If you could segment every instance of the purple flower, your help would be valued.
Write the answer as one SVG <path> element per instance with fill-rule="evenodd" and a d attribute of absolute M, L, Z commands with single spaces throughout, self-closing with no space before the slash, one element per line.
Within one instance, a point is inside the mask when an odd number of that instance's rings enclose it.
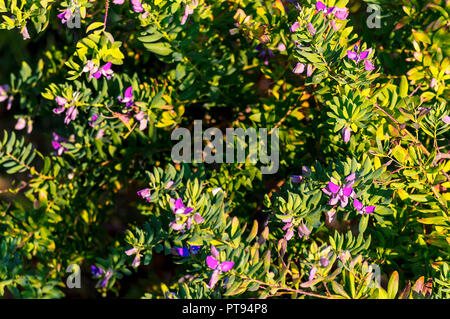
<path fill-rule="evenodd" d="M 359 48 L 358 44 L 354 46 L 353 51 L 348 49 L 347 53 L 347 57 L 351 60 L 355 61 L 355 63 L 359 63 L 361 61 L 365 60 L 364 62 L 365 70 L 367 71 L 371 71 L 375 69 L 374 65 L 368 60 L 366 60 L 372 51 L 371 47 L 369 49 L 359 53 Z"/>
<path fill-rule="evenodd" d="M 334 13 L 335 17 L 341 20 L 345 20 L 348 16 L 349 12 L 348 13 L 348 8 L 336 8 Z"/>
<path fill-rule="evenodd" d="M 64 121 L 64 122 L 66 125 L 70 123 L 73 120 L 75 120 L 78 114 L 78 111 L 76 107 L 74 106 L 72 106 L 67 109 L 66 114 Z"/>
<path fill-rule="evenodd" d="M 316 9 L 320 11 L 323 11 L 326 15 L 330 14 L 334 11 L 335 7 L 326 8 L 328 7 L 323 3 L 320 1 L 319 0 L 316 4 Z"/>
<path fill-rule="evenodd" d="M 309 78 L 312 75 L 315 69 L 315 68 L 312 64 L 308 64 L 307 67 L 307 72 L 306 74 Z"/>
<path fill-rule="evenodd" d="M 178 198 L 176 201 L 172 198 L 171 200 L 174 205 L 172 208 L 173 211 L 175 215 L 183 214 L 186 215 L 192 212 L 193 210 L 194 209 L 190 207 L 186 207 L 183 203 L 181 198 Z"/>
<path fill-rule="evenodd" d="M 352 187 L 354 183 L 355 177 L 355 173 L 352 173 L 345 179 L 345 183 L 341 188 L 337 183 L 332 177 L 327 187 L 322 189 L 323 192 L 331 197 L 330 202 L 329 200 L 329 205 L 333 206 L 340 202 L 342 208 L 347 207 L 349 197 L 355 196 Z"/>
<path fill-rule="evenodd" d="M 174 181 L 169 181 L 166 186 L 165 189 L 169 189 L 174 185 Z"/>
<path fill-rule="evenodd" d="M 114 73 L 112 69 L 111 70 L 112 63 L 110 62 L 108 62 L 97 71 L 93 76 L 94 77 L 97 79 L 99 79 L 102 75 L 106 77 L 107 80 L 110 80 L 114 75 Z"/>
<path fill-rule="evenodd" d="M 284 52 L 286 49 L 286 47 L 284 43 L 279 43 L 279 46 L 278 44 L 277 48 L 280 52 Z"/>
<path fill-rule="evenodd" d="M 137 195 L 140 196 L 149 202 L 150 202 L 151 192 L 149 188 L 144 188 L 146 189 L 143 189 L 137 192 Z"/>
<path fill-rule="evenodd" d="M 302 175 L 294 175 L 290 176 L 291 180 L 292 183 L 300 183 L 302 181 L 303 177 Z"/>
<path fill-rule="evenodd" d="M 364 63 L 366 72 L 367 71 L 371 71 L 375 69 L 374 65 L 368 60 L 365 60 Z"/>
<path fill-rule="evenodd" d="M 173 229 L 179 231 L 184 232 L 186 227 L 189 231 L 193 223 L 197 224 L 201 224 L 204 220 L 202 216 L 198 213 L 191 215 L 194 209 L 190 207 L 184 205 L 181 198 L 175 199 L 171 198 L 169 203 L 173 204 L 171 208 L 176 216 L 174 221 L 173 221 L 168 225 Z"/>
<path fill-rule="evenodd" d="M 100 286 L 102 288 L 106 288 L 106 285 L 107 287 L 109 281 L 113 274 L 113 271 L 111 269 L 107 269 L 109 270 L 107 271 L 104 278 L 97 283 L 96 287 Z"/>
<path fill-rule="evenodd" d="M 309 277 L 308 279 L 309 281 L 313 280 L 317 272 L 317 268 L 315 267 L 313 267 L 310 271 Z"/>
<path fill-rule="evenodd" d="M 56 103 L 61 106 L 65 106 L 68 102 L 67 99 L 66 99 L 63 97 L 57 96 L 55 99 Z"/>
<path fill-rule="evenodd" d="M 269 59 L 273 57 L 274 55 L 273 51 L 270 49 L 264 49 L 260 43 L 256 48 L 259 52 L 260 52 L 258 56 L 259 58 L 264 60 L 264 65 L 266 65 L 267 66 L 269 62 Z"/>
<path fill-rule="evenodd" d="M 294 226 L 292 222 L 292 218 L 288 218 L 288 219 L 281 220 L 286 223 L 284 227 L 281 229 L 284 231 L 286 231 L 286 233 L 284 237 L 286 241 L 288 241 L 293 238 L 294 233 L 294 229 L 293 231 Z"/>
<path fill-rule="evenodd" d="M 122 5 L 123 4 L 125 0 L 114 0 L 113 3 L 116 4 Z"/>
<path fill-rule="evenodd" d="M 135 255 L 135 257 L 132 263 L 132 267 L 136 268 L 139 267 L 140 263 L 140 258 L 141 256 L 138 249 L 136 248 L 131 248 L 124 253 L 129 256 L 134 255 Z"/>
<path fill-rule="evenodd" d="M 93 276 L 96 277 L 100 277 L 104 272 L 104 270 L 100 267 L 94 266 L 96 265 L 91 265 L 91 271 Z"/>
<path fill-rule="evenodd" d="M 354 203 L 353 201 L 354 206 L 358 211 L 361 214 L 370 214 L 374 212 L 376 208 L 375 206 L 364 206 L 358 199 L 354 199 Z"/>
<path fill-rule="evenodd" d="M 94 114 L 93 116 L 92 114 L 91 120 L 89 122 L 89 126 L 94 127 L 98 125 L 100 123 L 96 123 L 98 118 L 100 117 L 96 114 Z"/>
<path fill-rule="evenodd" d="M 329 265 L 329 261 L 328 259 L 324 257 L 320 257 L 319 265 L 322 267 L 327 267 Z"/>
<path fill-rule="evenodd" d="M 72 13 L 73 12 L 69 9 L 67 9 L 63 11 L 58 15 L 56 16 L 61 19 L 61 21 L 63 24 L 70 20 Z"/>
<path fill-rule="evenodd" d="M 183 257 L 187 257 L 191 255 L 196 255 L 199 251 L 201 248 L 201 246 L 197 245 L 190 245 L 190 249 L 187 247 L 174 247 L 172 250 L 172 252 L 176 255 Z"/>
<path fill-rule="evenodd" d="M 310 234 L 311 232 L 303 222 L 302 220 L 302 224 L 298 227 L 298 233 L 300 238 L 306 237 L 307 238 Z"/>
<path fill-rule="evenodd" d="M 64 152 L 68 150 L 68 149 L 62 146 L 61 143 L 67 143 L 68 141 L 57 134 L 53 132 L 53 135 L 52 146 L 56 152 L 57 157 L 58 156 L 61 156 Z"/>
<path fill-rule="evenodd" d="M 121 103 L 126 103 L 127 108 L 132 106 L 134 102 L 133 101 L 133 90 L 132 85 L 125 90 L 124 96 L 122 99 L 122 96 L 119 96 L 118 99 Z"/>
<path fill-rule="evenodd" d="M 114 76 L 114 72 L 111 68 L 112 64 L 111 62 L 106 63 L 105 65 L 99 68 L 93 61 L 89 60 L 88 60 L 82 71 L 83 72 L 89 72 L 89 76 L 88 79 L 90 79 L 94 78 L 99 79 L 102 75 L 106 77 L 107 80 L 109 80 Z"/>
<path fill-rule="evenodd" d="M 341 132 L 342 134 L 343 141 L 346 143 L 348 143 L 350 139 L 351 135 L 351 131 L 349 127 L 348 126 L 344 126 L 344 127 Z"/>
<path fill-rule="evenodd" d="M 214 288 L 219 278 L 219 275 L 223 272 L 227 272 L 233 268 L 234 266 L 234 262 L 232 261 L 225 261 L 221 263 L 218 261 L 219 255 L 216 248 L 212 244 L 211 251 L 211 256 L 207 256 L 206 262 L 208 267 L 213 270 L 213 273 L 210 279 L 208 286 L 211 290 L 212 289 Z"/>
<path fill-rule="evenodd" d="M 309 32 L 312 35 L 310 36 L 315 36 L 316 32 L 317 32 L 313 25 L 309 22 L 307 26 L 307 28 Z"/>

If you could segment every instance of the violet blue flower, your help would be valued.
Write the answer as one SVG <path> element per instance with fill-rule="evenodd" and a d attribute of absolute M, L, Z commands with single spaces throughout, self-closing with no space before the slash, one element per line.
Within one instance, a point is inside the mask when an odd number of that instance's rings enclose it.
<path fill-rule="evenodd" d="M 292 184 L 293 183 L 301 183 L 301 182 L 303 178 L 303 176 L 301 175 L 293 175 L 291 176 L 290 176 Z"/>
<path fill-rule="evenodd" d="M 94 266 L 96 265 L 91 265 L 91 271 L 93 276 L 96 277 L 100 277 L 104 272 L 104 270 L 100 267 Z"/>
<path fill-rule="evenodd" d="M 55 151 L 57 156 L 61 156 L 64 152 L 68 150 L 68 149 L 61 145 L 61 143 L 67 143 L 68 141 L 57 134 L 53 132 L 53 135 L 52 146 Z"/>

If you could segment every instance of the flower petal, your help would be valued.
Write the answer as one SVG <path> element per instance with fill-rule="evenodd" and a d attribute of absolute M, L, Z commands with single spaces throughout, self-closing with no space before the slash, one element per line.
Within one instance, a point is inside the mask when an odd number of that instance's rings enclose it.
<path fill-rule="evenodd" d="M 216 269 L 218 265 L 218 261 L 214 258 L 211 256 L 207 256 L 206 262 L 208 267 L 214 270 Z"/>

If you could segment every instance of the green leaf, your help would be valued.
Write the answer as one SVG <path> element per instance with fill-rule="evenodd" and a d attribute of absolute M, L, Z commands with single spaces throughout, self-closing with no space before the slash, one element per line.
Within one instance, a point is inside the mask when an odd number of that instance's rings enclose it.
<path fill-rule="evenodd" d="M 399 276 L 397 271 L 394 271 L 392 274 L 388 283 L 388 288 L 387 292 L 389 300 L 390 299 L 394 299 L 398 291 L 399 280 Z"/>
<path fill-rule="evenodd" d="M 173 52 L 169 44 L 160 42 L 156 43 L 143 43 L 144 47 L 148 50 L 154 53 L 162 56 L 166 56 Z"/>

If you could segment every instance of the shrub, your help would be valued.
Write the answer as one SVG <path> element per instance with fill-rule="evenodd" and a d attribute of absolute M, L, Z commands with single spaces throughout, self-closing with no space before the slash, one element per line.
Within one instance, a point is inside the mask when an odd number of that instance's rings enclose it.
<path fill-rule="evenodd" d="M 298 1 L 114 0 L 26 1 L 0 0 L 0 60 L 4 71 L 0 76 L 0 101 L 5 112 L 4 131 L 0 146 L 0 166 L 3 174 L 0 207 L 0 295 L 27 298 L 57 298 L 74 295 L 92 296 L 96 294 L 152 298 L 288 297 L 293 298 L 449 298 L 450 203 L 449 94 L 450 65 L 448 40 L 449 8 L 448 1 L 386 1 L 310 0 Z M 201 120 L 204 128 L 267 129 L 267 136 L 279 138 L 279 168 L 274 174 L 262 174 L 263 164 L 247 156 L 245 163 L 213 162 L 178 163 L 171 158 L 173 130 L 188 127 L 192 132 L 194 120 Z M 379 28 L 368 29 L 366 6 L 379 3 L 383 14 Z M 81 273 L 89 291 L 70 289 L 69 281 Z M 170 272 L 158 277 L 158 266 L 153 259 L 170 264 Z M 253 147 L 255 142 L 236 139 L 239 146 Z"/>

